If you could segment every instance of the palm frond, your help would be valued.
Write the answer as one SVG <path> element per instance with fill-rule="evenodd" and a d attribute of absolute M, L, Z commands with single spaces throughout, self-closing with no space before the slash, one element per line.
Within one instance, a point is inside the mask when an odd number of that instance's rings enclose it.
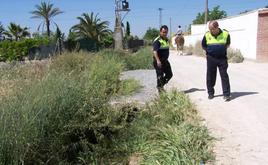
<path fill-rule="evenodd" d="M 41 2 L 41 4 L 39 5 L 35 5 L 36 10 L 35 10 L 31 12 L 30 12 L 33 16 L 30 18 L 34 18 L 43 19 L 43 20 L 45 24 L 46 26 L 47 24 L 47 30 L 48 36 L 50 33 L 50 23 L 52 20 L 52 18 L 62 13 L 63 13 L 60 9 L 56 7 L 57 8 L 53 8 L 53 4 L 52 4 L 49 2 Z M 40 27 L 39 25 L 38 30 Z"/>

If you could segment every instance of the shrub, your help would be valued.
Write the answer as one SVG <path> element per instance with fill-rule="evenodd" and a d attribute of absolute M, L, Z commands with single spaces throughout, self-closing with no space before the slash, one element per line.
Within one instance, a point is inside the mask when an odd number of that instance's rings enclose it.
<path fill-rule="evenodd" d="M 193 55 L 194 49 L 194 48 L 191 44 L 190 46 L 186 46 L 184 47 L 184 51 L 186 55 Z"/>
<path fill-rule="evenodd" d="M 48 45 L 49 41 L 50 40 L 43 38 L 45 39 L 25 39 L 21 41 L 4 41 L 0 42 L 0 61 L 6 61 L 21 60 L 26 56 L 28 55 L 30 49 L 42 45 Z"/>
<path fill-rule="evenodd" d="M 135 53 L 131 53 L 123 51 L 117 50 L 118 51 L 114 51 L 107 49 L 100 52 L 101 55 L 109 57 L 110 56 L 117 59 L 117 60 L 122 61 L 123 64 L 124 62 L 125 68 L 126 70 L 130 70 L 145 69 L 152 69 L 153 65 L 152 67 L 153 58 L 152 51 L 150 47 L 146 47 L 139 50 L 139 51 Z"/>
<path fill-rule="evenodd" d="M 153 54 L 151 49 L 150 47 L 146 47 L 146 48 L 141 49 L 137 52 L 132 54 L 127 55 L 125 59 L 126 67 L 126 68 L 130 70 L 143 69 L 152 69 L 153 58 Z"/>
<path fill-rule="evenodd" d="M 110 135 L 111 130 L 118 125 L 116 118 L 120 117 L 116 111 L 112 111 L 108 105 L 108 100 L 120 87 L 119 75 L 123 68 L 123 64 L 114 59 L 110 59 L 95 55 L 94 59 L 89 56 L 85 56 L 85 59 L 79 58 L 84 55 L 77 56 L 73 55 L 63 55 L 52 63 L 49 72 L 40 80 L 33 80 L 32 84 L 22 87 L 21 92 L 17 92 L 1 101 L 0 116 L 1 116 L 0 127 L 1 132 L 0 139 L 0 162 L 4 164 L 18 164 L 22 163 L 31 164 L 40 164 L 48 161 L 53 164 L 66 161 L 76 161 L 76 158 L 83 147 L 87 147 L 92 149 L 91 145 L 104 142 Z M 85 61 L 93 61 L 90 63 L 85 63 Z"/>
<path fill-rule="evenodd" d="M 127 80 L 123 80 L 121 83 L 120 90 L 119 88 L 118 94 L 121 95 L 129 95 L 135 92 L 139 89 L 141 88 L 141 86 L 137 80 L 133 79 L 125 79 Z"/>
<path fill-rule="evenodd" d="M 241 52 L 239 51 L 241 50 L 229 48 L 227 52 L 228 61 L 231 63 L 242 63 L 244 60 L 244 58 Z"/>
<path fill-rule="evenodd" d="M 144 112 L 145 115 L 147 112 L 146 118 L 150 121 L 150 125 L 148 122 L 149 131 L 148 140 L 150 142 L 146 142 L 143 147 L 143 164 L 172 164 L 175 162 L 178 164 L 198 164 L 201 162 L 205 162 L 213 159 L 211 151 L 211 146 L 213 138 L 209 135 L 208 131 L 204 126 L 200 125 L 200 119 L 194 107 L 191 103 L 188 96 L 174 90 L 170 93 L 163 93 L 158 100 L 155 101 L 152 105 L 148 107 L 148 111 Z"/>
<path fill-rule="evenodd" d="M 107 156 L 105 160 L 112 164 L 117 164 L 125 161 L 124 157 L 135 155 L 139 158 L 141 164 L 199 164 L 203 162 L 213 161 L 212 147 L 213 137 L 210 136 L 208 129 L 201 125 L 199 116 L 193 106 L 190 102 L 188 97 L 182 93 L 175 91 L 168 93 L 164 93 L 158 98 L 139 111 L 134 110 L 129 114 L 134 115 L 134 120 L 128 125 L 119 131 L 119 136 L 114 137 L 110 147 L 107 151 Z M 108 161 L 107 157 L 110 158 L 108 153 L 113 153 L 114 157 Z M 116 156 L 116 153 L 121 155 Z"/>
<path fill-rule="evenodd" d="M 202 47 L 201 41 L 197 41 L 194 47 L 194 52 L 192 52 L 196 55 L 201 56 L 205 56 L 205 52 Z"/>

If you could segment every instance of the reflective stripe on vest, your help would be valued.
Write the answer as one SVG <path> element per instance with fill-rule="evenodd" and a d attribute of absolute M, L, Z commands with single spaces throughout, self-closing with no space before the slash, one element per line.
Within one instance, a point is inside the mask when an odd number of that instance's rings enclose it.
<path fill-rule="evenodd" d="M 216 38 L 209 32 L 208 32 L 205 34 L 206 40 L 207 45 L 225 45 L 227 43 L 227 39 L 229 34 L 226 30 L 222 30 L 222 33 L 218 36 Z"/>
<path fill-rule="evenodd" d="M 162 39 L 159 35 L 154 41 L 157 41 L 157 39 L 160 43 L 160 48 L 158 49 L 169 49 L 169 44 L 168 40 L 166 40 Z"/>

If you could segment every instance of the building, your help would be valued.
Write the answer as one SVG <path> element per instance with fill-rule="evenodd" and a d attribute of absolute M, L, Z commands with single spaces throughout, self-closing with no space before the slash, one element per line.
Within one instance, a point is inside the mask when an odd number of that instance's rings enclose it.
<path fill-rule="evenodd" d="M 228 30 L 231 36 L 231 48 L 235 49 L 239 49 L 244 57 L 248 59 L 251 59 L 259 61 L 268 61 L 268 8 L 263 8 L 238 15 L 229 17 L 223 19 L 217 20 L 219 22 L 220 28 Z M 185 37 L 185 45 L 187 46 L 191 45 L 195 46 L 196 42 L 201 41 L 203 37 L 205 32 L 208 31 L 208 27 L 205 23 L 200 25 L 191 25 L 191 35 Z"/>

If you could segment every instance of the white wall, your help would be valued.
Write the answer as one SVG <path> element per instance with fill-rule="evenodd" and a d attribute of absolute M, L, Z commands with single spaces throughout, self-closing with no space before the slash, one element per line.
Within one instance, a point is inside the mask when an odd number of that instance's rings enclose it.
<path fill-rule="evenodd" d="M 208 31 L 208 27 L 204 24 L 200 24 L 202 25 L 192 25 L 191 28 L 191 34 L 194 35 L 200 35 L 198 34 L 204 35 L 205 32 Z"/>
<path fill-rule="evenodd" d="M 235 49 L 239 49 L 244 57 L 247 58 L 252 59 L 256 59 L 257 45 L 256 47 L 257 41 L 257 37 L 258 17 L 258 10 L 247 13 L 236 16 L 230 17 L 224 19 L 218 20 L 220 28 L 228 30 L 231 36 L 231 47 Z M 207 25 L 203 24 L 204 25 L 192 25 L 191 29 L 192 35 L 189 36 L 185 36 L 185 42 L 186 46 L 192 45 L 194 46 L 197 41 L 202 39 L 204 35 L 204 34 L 208 29 L 207 30 Z"/>

